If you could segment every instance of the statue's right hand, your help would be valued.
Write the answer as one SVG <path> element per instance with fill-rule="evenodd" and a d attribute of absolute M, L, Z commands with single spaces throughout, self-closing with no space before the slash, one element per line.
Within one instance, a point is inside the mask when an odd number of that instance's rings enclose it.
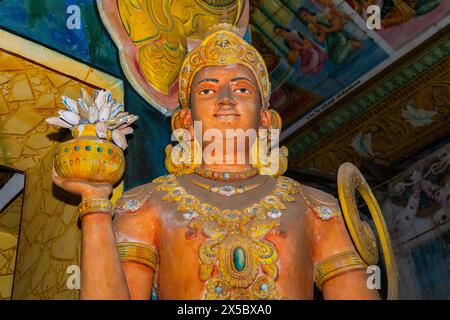
<path fill-rule="evenodd" d="M 68 180 L 60 177 L 53 166 L 52 179 L 55 184 L 61 188 L 69 192 L 74 194 L 81 195 L 83 200 L 90 199 L 109 199 L 109 195 L 111 194 L 113 187 L 108 183 L 100 183 L 88 181 L 80 180 Z"/>

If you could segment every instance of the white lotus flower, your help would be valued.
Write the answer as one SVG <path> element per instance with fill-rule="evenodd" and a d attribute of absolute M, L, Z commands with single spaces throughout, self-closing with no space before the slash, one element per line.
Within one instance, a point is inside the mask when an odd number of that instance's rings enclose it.
<path fill-rule="evenodd" d="M 139 117 L 122 111 L 123 107 L 122 103 L 117 104 L 115 99 L 111 99 L 112 97 L 110 91 L 98 90 L 94 90 L 94 96 L 92 97 L 83 89 L 81 89 L 81 97 L 76 101 L 68 97 L 63 96 L 62 101 L 68 110 L 59 110 L 59 117 L 51 117 L 45 120 L 51 125 L 72 129 L 76 126 L 80 125 L 95 124 L 95 129 L 97 137 L 101 139 L 107 139 L 107 130 L 112 130 L 112 138 L 114 143 L 118 146 L 123 149 L 127 148 L 126 135 L 133 133 L 133 129 L 129 126 L 140 118 Z"/>

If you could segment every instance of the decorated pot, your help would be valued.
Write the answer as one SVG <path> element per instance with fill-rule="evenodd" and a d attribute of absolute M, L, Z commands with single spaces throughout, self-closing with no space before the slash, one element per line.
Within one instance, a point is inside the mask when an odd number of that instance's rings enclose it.
<path fill-rule="evenodd" d="M 113 185 L 117 183 L 123 175 L 125 167 L 125 158 L 122 150 L 111 142 L 111 131 L 107 129 L 107 135 L 106 139 L 99 139 L 96 135 L 95 125 L 91 124 L 77 125 L 72 130 L 72 134 L 75 138 L 59 145 L 56 150 L 54 158 L 54 164 L 57 174 L 61 177 L 70 180 L 85 180 L 85 181 L 109 183 Z"/>

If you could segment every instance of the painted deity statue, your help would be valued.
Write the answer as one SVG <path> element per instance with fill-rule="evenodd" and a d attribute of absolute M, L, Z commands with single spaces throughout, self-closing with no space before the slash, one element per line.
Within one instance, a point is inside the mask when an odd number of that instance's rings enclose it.
<path fill-rule="evenodd" d="M 269 109 L 270 85 L 268 72 L 261 55 L 232 28 L 214 31 L 196 48 L 187 55 L 179 74 L 179 96 L 181 108 L 173 117 L 173 129 L 181 129 L 191 134 L 193 140 L 183 140 L 190 146 L 196 146 L 203 152 L 200 163 L 177 163 L 175 148 L 168 147 L 166 164 L 170 174 L 125 192 L 118 201 L 114 210 L 109 202 L 112 186 L 108 184 L 62 179 L 54 170 L 53 181 L 65 190 L 81 195 L 82 199 L 79 209 L 82 228 L 81 273 L 81 299 L 150 299 L 154 288 L 159 299 L 313 299 L 314 284 L 321 290 L 325 299 L 380 299 L 377 291 L 367 287 L 367 265 L 359 255 L 346 228 L 338 200 L 325 192 L 304 185 L 281 175 L 287 168 L 286 150 L 281 148 L 277 154 L 278 170 L 271 172 L 263 162 L 250 163 L 251 148 L 260 137 L 246 137 L 246 148 L 224 148 L 222 152 L 205 152 L 210 145 L 205 141 L 198 141 L 194 132 L 194 124 L 201 122 L 201 135 L 213 129 L 224 135 L 224 144 L 236 146 L 238 137 L 228 137 L 225 133 L 227 129 L 255 130 L 281 128 L 281 120 L 273 110 Z"/>

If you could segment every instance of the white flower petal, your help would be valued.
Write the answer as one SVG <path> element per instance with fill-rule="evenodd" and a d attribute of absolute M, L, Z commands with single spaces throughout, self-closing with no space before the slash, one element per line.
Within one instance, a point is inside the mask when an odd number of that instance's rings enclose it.
<path fill-rule="evenodd" d="M 81 99 L 79 99 L 78 102 L 79 109 L 78 107 L 80 118 L 83 119 L 87 120 L 89 117 L 89 108 L 87 108 L 87 107 Z"/>
<path fill-rule="evenodd" d="M 109 106 L 105 105 L 101 110 L 99 116 L 99 121 L 105 122 L 109 119 L 110 113 L 111 110 Z"/>
<path fill-rule="evenodd" d="M 87 114 L 89 112 L 89 108 L 85 101 L 83 99 L 79 98 L 78 101 L 78 103 Z M 81 111 L 80 109 L 79 111 Z"/>
<path fill-rule="evenodd" d="M 121 112 L 117 114 L 118 119 L 119 118 L 122 118 L 127 116 L 130 114 L 127 112 Z"/>
<path fill-rule="evenodd" d="M 61 119 L 67 122 L 72 125 L 78 125 L 80 121 L 80 116 L 76 113 L 70 111 L 62 110 L 61 110 L 57 113 L 59 113 Z"/>
<path fill-rule="evenodd" d="M 115 129 L 125 124 L 127 124 L 127 119 L 125 118 L 115 118 L 113 121 L 109 122 L 108 121 L 109 129 Z"/>
<path fill-rule="evenodd" d="M 129 125 L 130 125 L 139 119 L 140 118 L 136 115 L 129 115 L 127 116 L 126 117 L 128 126 Z"/>
<path fill-rule="evenodd" d="M 98 137 L 98 138 L 105 139 L 107 136 L 107 132 L 106 134 L 107 128 L 107 127 L 106 123 L 102 122 L 97 122 L 96 125 L 96 133 Z"/>
<path fill-rule="evenodd" d="M 53 117 L 45 119 L 46 122 L 51 125 L 60 127 L 65 128 L 72 128 L 72 125 L 64 121 L 58 117 Z"/>
<path fill-rule="evenodd" d="M 133 128 L 129 127 L 124 127 L 126 128 L 122 128 L 118 130 L 122 133 L 121 134 L 125 135 L 132 134 L 134 132 Z"/>
<path fill-rule="evenodd" d="M 125 136 L 122 134 L 121 134 L 119 130 L 114 130 L 112 133 L 112 138 L 115 144 L 124 150 L 128 147 Z"/>
<path fill-rule="evenodd" d="M 95 104 L 98 110 L 101 110 L 105 105 L 107 101 L 107 95 L 106 91 L 102 90 L 101 90 L 97 92 L 97 95 L 95 99 Z"/>
<path fill-rule="evenodd" d="M 65 96 L 62 96 L 62 101 L 69 111 L 73 112 L 78 114 L 79 113 L 78 109 L 77 102 Z"/>
<path fill-rule="evenodd" d="M 106 103 L 109 104 L 111 103 L 111 99 L 112 95 L 110 91 L 107 90 L 106 93 Z"/>
<path fill-rule="evenodd" d="M 89 119 L 88 117 L 89 123 L 93 124 L 97 122 L 99 118 L 99 110 L 95 107 L 91 107 L 89 110 Z"/>
<path fill-rule="evenodd" d="M 111 106 L 111 112 L 110 116 L 111 118 L 114 117 L 118 116 L 118 115 L 121 110 L 123 106 L 123 103 L 122 105 L 121 103 L 116 106 Z"/>
<path fill-rule="evenodd" d="M 81 88 L 81 98 L 85 103 L 88 107 L 92 105 L 93 101 L 92 103 L 92 99 L 91 97 L 84 88 Z"/>

